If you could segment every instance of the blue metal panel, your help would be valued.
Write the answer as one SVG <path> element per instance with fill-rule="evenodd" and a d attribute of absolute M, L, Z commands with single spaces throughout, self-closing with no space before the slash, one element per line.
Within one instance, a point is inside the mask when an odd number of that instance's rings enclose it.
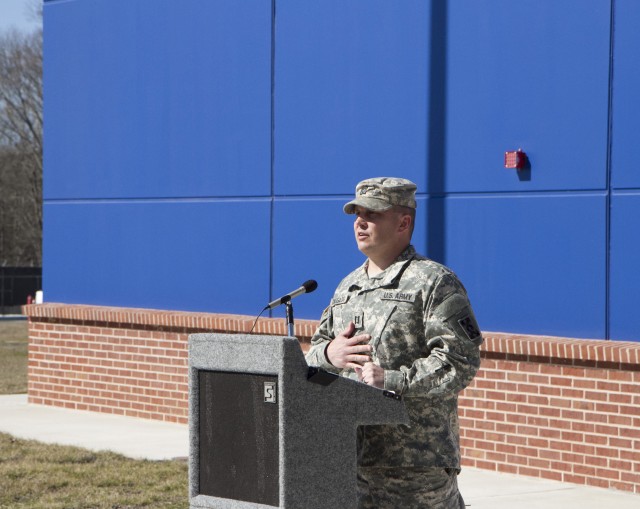
<path fill-rule="evenodd" d="M 452 266 L 468 288 L 481 325 L 486 330 L 601 338 L 606 335 L 606 195 L 608 107 L 610 0 L 452 0 L 447 2 L 416 0 L 279 0 L 272 49 L 272 0 L 182 0 L 80 0 L 45 3 L 45 180 L 44 287 L 47 301 L 255 314 L 268 302 L 312 278 L 320 283 L 316 293 L 295 300 L 296 318 L 318 318 L 339 280 L 365 260 L 353 242 L 352 219 L 341 211 L 359 179 L 380 175 L 398 175 L 413 179 L 421 191 L 414 245 L 418 250 Z M 640 11 L 634 0 L 617 0 L 615 52 L 612 172 L 615 187 L 640 186 L 632 157 L 637 123 L 636 91 L 640 86 L 634 51 L 640 41 L 633 28 Z M 639 216 L 638 195 L 613 197 L 611 233 L 611 337 L 637 340 L 627 321 L 636 298 L 638 244 L 623 228 Z M 521 174 L 503 168 L 503 151 L 520 147 L 530 155 L 532 169 Z M 272 176 L 272 62 L 274 66 L 274 172 Z M 235 197 L 239 200 L 172 200 L 184 197 Z"/>
<path fill-rule="evenodd" d="M 44 257 L 44 294 L 47 301 L 58 302 L 168 309 L 252 314 L 267 302 L 269 281 L 269 201 L 153 201 L 90 203 L 85 202 L 45 204 Z"/>
<path fill-rule="evenodd" d="M 321 198 L 310 200 L 284 199 L 276 200 L 274 205 L 273 262 L 273 298 L 279 297 L 297 288 L 307 279 L 315 279 L 318 283 L 318 288 L 314 293 L 300 297 L 294 301 L 294 315 L 302 318 L 319 319 L 323 309 L 328 305 L 335 289 L 342 278 L 365 262 L 366 257 L 358 251 L 354 238 L 353 223 L 355 216 L 343 214 L 342 207 L 347 200 L 334 198 Z M 415 248 L 424 253 L 425 241 L 424 212 L 426 208 L 424 199 L 418 199 L 418 216 L 413 241 Z M 275 311 L 274 316 L 285 316 L 282 309 Z"/>
<path fill-rule="evenodd" d="M 327 305 L 339 281 L 348 273 L 364 261 L 364 257 L 360 254 L 355 246 L 352 224 L 353 217 L 343 213 L 342 206 L 346 200 L 326 198 L 313 200 L 278 200 L 274 201 L 273 252 L 273 299 L 281 296 L 298 287 L 307 279 L 315 279 L 318 283 L 318 289 L 313 293 L 300 297 L 293 302 L 296 317 L 314 319 L 319 319 L 322 311 Z M 283 310 L 276 310 L 274 316 L 284 316 Z"/>
<path fill-rule="evenodd" d="M 447 225 L 446 254 L 447 264 L 459 275 L 468 290 L 482 330 L 601 339 L 605 337 L 606 245 L 606 194 L 510 195 L 456 197 L 446 198 Z"/>
<path fill-rule="evenodd" d="M 449 192 L 591 189 L 604 189 L 606 185 L 610 0 L 476 0 L 449 2 L 447 46 L 446 131 L 446 170 L 442 185 Z M 518 172 L 504 168 L 504 151 L 522 148 L 530 157 L 531 171 Z"/>
<path fill-rule="evenodd" d="M 211 3 L 194 0 L 82 0 L 47 4 L 44 9 L 45 95 L 45 199 L 78 198 L 241 196 L 270 194 L 271 136 L 271 37 L 272 17 L 270 0 L 217 0 Z"/>
<path fill-rule="evenodd" d="M 640 341 L 640 328 L 635 321 L 638 311 L 638 302 L 640 302 L 640 238 L 637 233 L 640 222 L 640 191 L 627 194 L 613 194 L 611 202 L 611 262 L 610 285 L 610 339 Z"/>
<path fill-rule="evenodd" d="M 274 183 L 276 195 L 337 194 L 351 188 L 352 183 L 371 176 L 402 175 L 413 180 L 425 191 L 427 154 L 428 36 L 430 3 L 423 0 L 392 2 L 386 0 L 278 0 L 276 22 L 275 117 L 275 168 Z"/>
<path fill-rule="evenodd" d="M 616 0 L 615 5 L 613 95 L 612 150 L 612 188 L 640 188 L 640 164 L 638 154 L 640 138 L 640 66 L 637 61 L 640 50 L 640 32 L 637 28 L 640 24 L 640 3 L 636 0 Z"/>

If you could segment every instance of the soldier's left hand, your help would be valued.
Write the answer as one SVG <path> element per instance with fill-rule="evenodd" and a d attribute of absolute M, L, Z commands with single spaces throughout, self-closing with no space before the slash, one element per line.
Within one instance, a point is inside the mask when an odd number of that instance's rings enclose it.
<path fill-rule="evenodd" d="M 360 381 L 372 386 L 382 389 L 384 388 L 384 369 L 377 365 L 372 362 L 366 362 L 362 368 L 356 368 L 357 373 Z"/>

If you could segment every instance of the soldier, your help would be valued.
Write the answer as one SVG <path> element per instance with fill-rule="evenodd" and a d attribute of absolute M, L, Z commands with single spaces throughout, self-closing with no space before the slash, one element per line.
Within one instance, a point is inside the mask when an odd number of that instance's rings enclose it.
<path fill-rule="evenodd" d="M 457 486 L 460 462 L 457 394 L 472 381 L 480 365 L 479 347 L 482 337 L 464 287 L 451 270 L 418 254 L 410 243 L 415 219 L 415 184 L 405 179 L 384 177 L 365 180 L 356 185 L 356 197 L 344 206 L 344 213 L 355 214 L 354 231 L 358 249 L 368 257 L 365 263 L 346 277 L 339 285 L 311 341 L 312 345 L 306 357 L 308 363 L 402 395 L 410 419 L 411 425 L 361 426 L 358 430 L 358 508 L 395 509 L 401 508 L 464 509 L 464 503 Z"/>

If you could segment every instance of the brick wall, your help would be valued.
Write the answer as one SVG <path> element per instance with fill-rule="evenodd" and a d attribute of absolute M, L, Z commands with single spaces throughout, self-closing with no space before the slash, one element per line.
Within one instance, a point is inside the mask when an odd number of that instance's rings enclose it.
<path fill-rule="evenodd" d="M 28 305 L 23 308 L 29 319 L 28 399 L 31 403 L 175 422 L 187 423 L 188 415 L 188 334 L 202 332 L 249 332 L 254 320 L 247 316 L 203 314 L 56 304 Z M 286 328 L 283 320 L 260 318 L 255 329 L 256 333 L 286 335 Z M 315 322 L 299 320 L 295 323 L 297 336 L 309 338 L 315 328 Z"/>
<path fill-rule="evenodd" d="M 465 390 L 460 400 L 463 463 L 471 466 L 574 483 L 613 488 L 640 493 L 640 343 L 566 339 L 545 337 L 518 336 L 488 333 L 485 340 L 482 367 L 473 384 Z"/>
<path fill-rule="evenodd" d="M 485 333 L 482 367 L 473 384 L 462 393 L 460 400 L 461 439 L 464 465 L 567 482 L 613 488 L 640 493 L 640 343 L 600 341 Z M 215 331 L 247 333 L 253 324 L 252 317 L 56 304 L 25 306 L 24 311 L 29 318 L 29 399 L 31 403 L 185 423 L 188 417 L 187 398 L 187 338 L 190 333 Z M 284 320 L 260 318 L 255 333 L 286 335 Z M 295 332 L 305 350 L 316 325 L 314 321 L 298 320 Z"/>

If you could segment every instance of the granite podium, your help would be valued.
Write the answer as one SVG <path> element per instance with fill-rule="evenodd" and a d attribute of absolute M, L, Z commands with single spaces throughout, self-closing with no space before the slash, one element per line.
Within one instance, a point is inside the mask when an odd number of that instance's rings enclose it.
<path fill-rule="evenodd" d="M 189 428 L 190 432 L 189 483 L 190 508 L 270 509 L 274 507 L 290 509 L 356 508 L 356 428 L 362 424 L 409 423 L 404 403 L 394 394 L 307 365 L 297 339 L 292 337 L 220 334 L 194 334 L 189 337 Z"/>

